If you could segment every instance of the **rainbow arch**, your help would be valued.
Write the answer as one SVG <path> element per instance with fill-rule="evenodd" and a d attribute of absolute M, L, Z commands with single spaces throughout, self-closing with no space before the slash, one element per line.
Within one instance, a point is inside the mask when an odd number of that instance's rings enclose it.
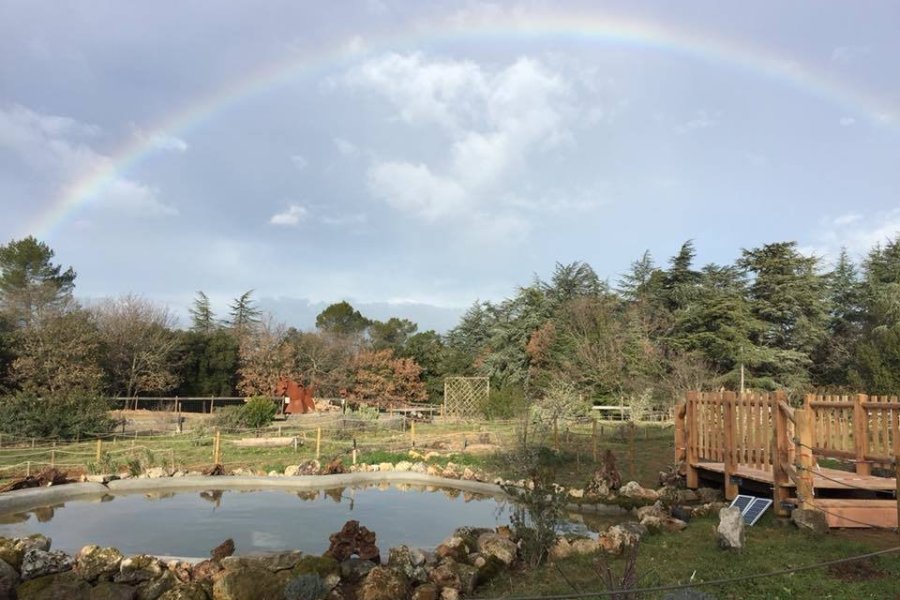
<path fill-rule="evenodd" d="M 847 85 L 822 71 L 790 61 L 766 49 L 715 36 L 709 33 L 664 27 L 655 23 L 617 17 L 573 14 L 533 16 L 502 25 L 485 23 L 476 25 L 421 28 L 412 33 L 389 33 L 366 39 L 367 53 L 388 51 L 400 46 L 429 43 L 434 44 L 492 39 L 535 40 L 550 37 L 644 48 L 688 56 L 703 61 L 742 69 L 821 99 L 864 117 L 877 126 L 894 128 L 898 121 L 895 110 L 878 97 Z M 238 102 L 269 90 L 296 78 L 335 68 L 359 54 L 345 45 L 334 45 L 263 67 L 183 106 L 163 118 L 138 139 L 133 139 L 115 151 L 110 159 L 66 186 L 55 197 L 48 208 L 39 214 L 29 226 L 29 233 L 48 238 L 59 225 L 124 172 L 155 151 L 154 140 L 162 136 L 182 135 L 191 129 L 214 118 Z"/>

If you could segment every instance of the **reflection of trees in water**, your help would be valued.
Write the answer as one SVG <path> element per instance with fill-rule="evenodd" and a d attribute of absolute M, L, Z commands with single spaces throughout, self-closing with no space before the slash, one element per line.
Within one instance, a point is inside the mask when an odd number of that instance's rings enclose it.
<path fill-rule="evenodd" d="M 314 501 L 318 498 L 319 492 L 316 490 L 306 490 L 304 491 L 297 491 L 296 496 L 300 499 L 304 501 Z"/>
<path fill-rule="evenodd" d="M 174 497 L 176 493 L 172 492 L 152 492 L 148 493 L 143 494 L 147 500 L 159 500 Z"/>
<path fill-rule="evenodd" d="M 454 499 L 460 496 L 461 492 L 460 490 L 452 488 L 443 488 L 442 490 L 444 494 L 447 498 Z"/>
<path fill-rule="evenodd" d="M 223 490 L 208 490 L 200 492 L 199 496 L 203 499 L 209 502 L 214 504 L 216 508 L 219 508 L 221 504 L 221 500 L 223 496 L 224 492 Z"/>
<path fill-rule="evenodd" d="M 105 495 L 101 496 L 100 501 L 102 503 L 110 502 L 114 500 L 115 496 L 111 494 L 103 494 Z"/>
<path fill-rule="evenodd" d="M 332 499 L 335 503 L 340 503 L 343 497 L 344 488 L 335 488 L 323 490 L 323 494 L 324 496 Z"/>
<path fill-rule="evenodd" d="M 14 524 L 21 523 L 25 522 L 29 520 L 31 515 L 28 513 L 9 513 L 11 514 L 0 515 L 0 524 Z"/>
<path fill-rule="evenodd" d="M 54 507 L 51 506 L 35 508 L 33 512 L 38 522 L 45 523 L 50 521 L 54 517 L 55 513 Z"/>

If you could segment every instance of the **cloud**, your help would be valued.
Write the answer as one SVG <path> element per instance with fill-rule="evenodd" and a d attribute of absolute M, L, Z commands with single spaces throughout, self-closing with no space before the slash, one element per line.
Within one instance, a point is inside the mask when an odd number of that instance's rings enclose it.
<path fill-rule="evenodd" d="M 337 137 L 333 139 L 336 148 L 341 155 L 347 157 L 353 157 L 359 155 L 359 150 L 355 144 L 343 138 Z"/>
<path fill-rule="evenodd" d="M 873 48 L 869 45 L 849 45 L 847 46 L 840 46 L 836 47 L 832 50 L 831 57 L 832 62 L 842 65 L 849 65 L 872 53 Z"/>
<path fill-rule="evenodd" d="M 693 118 L 675 127 L 675 132 L 681 135 L 687 134 L 697 130 L 707 129 L 718 125 L 721 111 L 712 114 L 705 110 L 701 109 L 696 112 Z"/>
<path fill-rule="evenodd" d="M 414 128 L 435 127 L 448 139 L 447 152 L 438 160 L 429 163 L 418 160 L 375 160 L 369 167 L 367 181 L 370 194 L 397 210 L 427 222 L 450 218 L 456 221 L 470 223 L 477 217 L 503 224 L 505 230 L 520 233 L 529 229 L 521 216 L 515 216 L 502 207 L 502 197 L 533 155 L 570 143 L 573 139 L 569 126 L 576 112 L 573 108 L 570 87 L 563 77 L 536 60 L 523 57 L 503 68 L 490 70 L 468 60 L 429 59 L 420 54 L 402 55 L 390 53 L 369 60 L 347 73 L 344 84 L 375 91 L 390 103 L 400 121 Z"/>
<path fill-rule="evenodd" d="M 302 170 L 306 169 L 309 165 L 309 161 L 302 155 L 297 154 L 291 156 L 290 159 L 291 161 L 297 169 Z"/>
<path fill-rule="evenodd" d="M 111 158 L 93 149 L 87 142 L 101 135 L 100 127 L 63 116 L 43 114 L 20 105 L 0 109 L 0 145 L 10 149 L 35 176 L 49 185 L 48 196 L 63 193 L 77 183 L 87 180 L 95 176 L 107 180 L 102 185 L 93 187 L 84 195 L 89 208 L 107 210 L 145 217 L 173 216 L 178 214 L 177 208 L 162 201 L 160 189 L 140 181 L 118 175 L 108 176 L 107 173 L 115 173 L 115 163 Z"/>
<path fill-rule="evenodd" d="M 847 213 L 849 214 L 842 215 L 838 217 L 833 220 L 833 224 L 837 226 L 842 226 L 851 224 L 862 220 L 863 216 L 859 214 L 853 213 Z"/>
<path fill-rule="evenodd" d="M 842 127 L 846 127 L 851 126 L 856 122 L 855 118 L 846 116 L 841 118 L 840 117 L 839 123 Z"/>
<path fill-rule="evenodd" d="M 287 226 L 289 227 L 296 226 L 307 217 L 308 211 L 305 207 L 292 204 L 285 210 L 272 216 L 269 221 L 270 224 L 278 226 Z"/>
<path fill-rule="evenodd" d="M 144 143 L 151 146 L 160 151 L 167 152 L 184 153 L 188 150 L 189 146 L 185 140 L 165 133 L 148 133 L 133 125 L 132 126 L 135 136 Z"/>
<path fill-rule="evenodd" d="M 873 214 L 850 213 L 823 220 L 807 247 L 820 256 L 833 259 L 837 257 L 841 248 L 847 248 L 850 253 L 857 257 L 863 257 L 875 246 L 896 238 L 900 233 L 900 207 Z"/>
<path fill-rule="evenodd" d="M 368 216 L 364 213 L 352 213 L 354 214 L 340 215 L 322 215 L 319 220 L 324 224 L 331 226 L 343 227 L 342 226 L 362 225 L 368 222 Z"/>

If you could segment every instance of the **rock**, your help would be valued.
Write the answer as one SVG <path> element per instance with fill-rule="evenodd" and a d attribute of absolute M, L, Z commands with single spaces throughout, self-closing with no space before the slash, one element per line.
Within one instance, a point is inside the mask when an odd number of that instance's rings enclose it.
<path fill-rule="evenodd" d="M 447 560 L 433 568 L 429 573 L 429 579 L 436 585 L 441 588 L 451 588 L 459 591 L 461 585 L 459 576 L 453 568 L 455 562 L 451 560 Z"/>
<path fill-rule="evenodd" d="M 616 466 L 615 457 L 611 450 L 607 449 L 605 453 L 601 467 L 596 470 L 585 488 L 585 492 L 590 495 L 604 497 L 608 496 L 611 490 L 619 489 L 621 482 L 621 478 Z"/>
<path fill-rule="evenodd" d="M 489 556 L 493 556 L 497 558 L 507 565 L 511 564 L 516 560 L 517 554 L 517 548 L 515 543 L 508 539 L 496 533 L 491 532 L 487 532 L 481 534 L 477 539 L 477 549 L 483 554 Z"/>
<path fill-rule="evenodd" d="M 554 560 L 559 560 L 577 554 L 590 554 L 602 548 L 598 539 L 583 538 L 569 539 L 565 537 L 559 537 L 554 545 L 550 548 L 550 558 Z"/>
<path fill-rule="evenodd" d="M 323 471 L 323 475 L 329 475 L 342 474 L 347 472 L 341 458 L 337 457 L 329 462 L 325 467 Z"/>
<path fill-rule="evenodd" d="M 438 600 L 439 596 L 439 589 L 434 583 L 426 583 L 414 589 L 411 599 L 414 600 Z"/>
<path fill-rule="evenodd" d="M 388 566 L 404 574 L 410 581 L 419 582 L 423 582 L 427 581 L 427 574 L 424 568 L 425 556 L 421 550 L 415 549 L 414 550 L 404 545 L 389 549 Z"/>
<path fill-rule="evenodd" d="M 475 549 L 467 543 L 466 538 L 471 538 L 470 534 L 460 535 L 454 534 L 447 538 L 435 549 L 435 553 L 438 558 L 444 558 L 449 557 L 458 561 L 465 561 L 469 553 Z"/>
<path fill-rule="evenodd" d="M 724 499 L 722 491 L 718 489 L 704 487 L 696 489 L 696 493 L 701 503 L 706 504 L 724 501 Z"/>
<path fill-rule="evenodd" d="M 370 571 L 357 592 L 357 600 L 393 600 L 407 598 L 408 582 L 405 576 L 391 568 L 379 566 Z"/>
<path fill-rule="evenodd" d="M 386 472 L 393 471 L 393 464 L 388 462 L 383 462 L 378 464 L 378 471 L 382 472 Z"/>
<path fill-rule="evenodd" d="M 662 522 L 663 529 L 668 532 L 676 532 L 681 531 L 687 527 L 687 523 L 685 521 L 678 519 L 674 517 L 665 517 Z"/>
<path fill-rule="evenodd" d="M 304 574 L 291 579 L 286 583 L 283 596 L 284 600 L 324 600 L 329 591 L 324 582 L 318 575 L 312 574 Z"/>
<path fill-rule="evenodd" d="M 121 560 L 119 572 L 113 579 L 116 583 L 139 584 L 160 577 L 163 572 L 163 564 L 155 557 L 147 555 L 134 555 Z"/>
<path fill-rule="evenodd" d="M 215 581 L 212 590 L 213 600 L 227 600 L 270 599 L 279 599 L 283 597 L 283 588 L 286 582 L 271 571 L 255 567 L 245 567 L 240 569 L 224 571 Z"/>
<path fill-rule="evenodd" d="M 177 585 L 178 581 L 174 574 L 166 569 L 160 577 L 152 579 L 140 584 L 137 588 L 138 596 L 139 600 L 156 600 L 164 593 Z"/>
<path fill-rule="evenodd" d="M 340 564 L 340 574 L 342 579 L 351 582 L 356 582 L 361 580 L 367 576 L 369 572 L 373 570 L 376 566 L 374 562 L 353 557 L 343 561 Z"/>
<path fill-rule="evenodd" d="M 173 560 L 166 563 L 166 568 L 175 575 L 180 582 L 189 583 L 192 578 L 193 565 L 186 561 Z"/>
<path fill-rule="evenodd" d="M 190 576 L 192 581 L 197 582 L 208 582 L 213 580 L 223 569 L 217 561 L 207 560 L 196 564 L 191 570 Z"/>
<path fill-rule="evenodd" d="M 585 493 L 583 489 L 577 489 L 573 488 L 568 490 L 568 494 L 570 497 L 578 499 L 583 498 Z"/>
<path fill-rule="evenodd" d="M 0 599 L 4 600 L 13 598 L 13 591 L 20 581 L 19 573 L 8 563 L 0 558 Z"/>
<path fill-rule="evenodd" d="M 663 529 L 663 520 L 658 516 L 650 514 L 641 519 L 640 524 L 647 528 L 648 532 L 653 533 L 660 533 Z"/>
<path fill-rule="evenodd" d="M 829 533 L 829 527 L 825 513 L 817 510 L 797 508 L 791 511 L 791 520 L 799 529 L 811 532 L 818 535 L 823 535 Z"/>
<path fill-rule="evenodd" d="M 145 474 L 147 478 L 163 478 L 169 476 L 167 470 L 162 467 L 154 467 L 147 470 Z"/>
<path fill-rule="evenodd" d="M 324 555 L 333 557 L 340 562 L 355 555 L 364 560 L 370 560 L 376 563 L 380 563 L 380 552 L 375 544 L 376 538 L 375 533 L 360 525 L 358 521 L 352 520 L 346 522 L 341 531 L 334 533 L 329 537 L 331 545 Z"/>
<path fill-rule="evenodd" d="M 299 475 L 300 469 L 300 465 L 290 465 L 286 467 L 285 466 L 284 475 L 290 477 Z"/>
<path fill-rule="evenodd" d="M 645 517 L 650 516 L 662 519 L 667 516 L 665 509 L 660 501 L 656 501 L 654 504 L 646 506 L 639 507 L 633 510 L 639 522 L 642 521 Z"/>
<path fill-rule="evenodd" d="M 219 545 L 211 550 L 211 557 L 213 561 L 220 561 L 225 558 L 231 556 L 235 550 L 235 545 L 233 539 L 228 538 Z"/>
<path fill-rule="evenodd" d="M 159 600 L 209 600 L 209 597 L 201 584 L 197 583 L 190 583 L 188 584 L 179 584 L 169 590 L 160 596 Z"/>
<path fill-rule="evenodd" d="M 716 514 L 723 508 L 728 506 L 728 504 L 723 502 L 713 502 L 693 507 L 692 512 L 692 516 L 695 518 L 700 518 L 714 514 Z"/>
<path fill-rule="evenodd" d="M 476 566 L 477 570 L 477 584 L 480 585 L 487 583 L 507 568 L 507 565 L 497 558 L 492 555 L 487 557 L 480 557 Z"/>
<path fill-rule="evenodd" d="M 717 530 L 717 542 L 719 547 L 723 549 L 742 549 L 745 537 L 744 522 L 739 508 L 735 507 L 724 507 L 719 512 L 719 517 L 720 521 Z"/>
<path fill-rule="evenodd" d="M 412 465 L 410 470 L 417 473 L 426 473 L 428 468 L 426 464 L 422 462 L 417 462 Z"/>
<path fill-rule="evenodd" d="M 655 490 L 642 488 L 637 482 L 631 481 L 622 486 L 618 491 L 619 495 L 628 498 L 650 502 L 655 502 L 659 497 L 659 493 Z"/>
<path fill-rule="evenodd" d="M 673 506 L 670 512 L 671 516 L 675 518 L 684 522 L 689 522 L 693 516 L 692 511 L 690 507 L 680 506 Z"/>
<path fill-rule="evenodd" d="M 305 476 L 318 475 L 321 470 L 321 465 L 319 461 L 314 459 L 304 461 L 304 462 L 297 466 L 297 471 L 294 475 L 301 476 Z"/>
<path fill-rule="evenodd" d="M 478 582 L 479 571 L 477 567 L 462 563 L 454 563 L 452 567 L 456 572 L 460 582 L 460 586 L 459 591 L 465 594 L 472 594 Z"/>
<path fill-rule="evenodd" d="M 40 577 L 22 583 L 16 590 L 18 600 L 84 600 L 90 597 L 91 589 L 90 584 L 83 580 L 70 570 L 62 573 Z"/>
<path fill-rule="evenodd" d="M 26 551 L 30 549 L 36 549 L 46 551 L 50 550 L 51 540 L 40 534 L 37 534 L 23 538 L 6 538 L 0 537 L 0 559 L 6 562 L 17 570 L 21 567 L 22 559 Z"/>
<path fill-rule="evenodd" d="M 470 467 L 466 467 L 463 471 L 461 478 L 467 480 L 473 481 L 479 479 L 478 473 Z"/>
<path fill-rule="evenodd" d="M 675 502 L 678 504 L 689 504 L 694 503 L 700 501 L 700 497 L 697 491 L 692 490 L 688 489 L 681 489 L 676 491 L 675 496 Z"/>
<path fill-rule="evenodd" d="M 411 471 L 412 467 L 412 463 L 408 461 L 400 461 L 394 465 L 394 471 L 401 472 L 406 472 Z"/>
<path fill-rule="evenodd" d="M 445 588 L 441 590 L 440 600 L 459 600 L 459 591 L 454 588 Z"/>
<path fill-rule="evenodd" d="M 82 479 L 87 482 L 106 484 L 112 481 L 120 479 L 120 476 L 115 474 L 99 474 L 95 475 L 85 475 Z"/>
<path fill-rule="evenodd" d="M 82 578 L 92 583 L 99 581 L 111 581 L 119 571 L 123 556 L 117 548 L 102 548 L 96 545 L 90 545 L 82 548 L 75 557 L 75 570 Z"/>
<path fill-rule="evenodd" d="M 91 591 L 89 597 L 90 600 L 135 600 L 137 597 L 137 591 L 132 587 L 127 585 L 114 583 L 107 581 L 103 581 L 96 585 Z"/>
<path fill-rule="evenodd" d="M 433 476 L 442 476 L 443 471 L 441 467 L 434 465 L 428 465 L 426 470 L 426 474 Z"/>
<path fill-rule="evenodd" d="M 340 564 L 332 557 L 307 555 L 302 557 L 292 571 L 292 575 L 296 576 L 304 574 L 316 574 L 325 579 L 330 575 L 339 574 L 341 570 Z"/>
<path fill-rule="evenodd" d="M 22 563 L 19 572 L 22 580 L 28 580 L 47 575 L 55 574 L 71 570 L 74 565 L 74 559 L 65 553 L 60 551 L 46 551 L 32 548 L 26 551 L 22 559 Z"/>
<path fill-rule="evenodd" d="M 619 554 L 624 550 L 632 547 L 639 542 L 642 537 L 648 533 L 647 528 L 638 523 L 624 523 L 612 527 L 598 537 L 597 542 L 599 548 L 611 554 Z"/>
<path fill-rule="evenodd" d="M 250 566 L 267 569 L 274 572 L 291 569 L 297 566 L 303 556 L 302 552 L 298 551 L 285 551 L 281 552 L 267 552 L 250 554 L 238 556 L 232 556 L 225 558 L 220 562 L 224 569 L 233 569 Z"/>

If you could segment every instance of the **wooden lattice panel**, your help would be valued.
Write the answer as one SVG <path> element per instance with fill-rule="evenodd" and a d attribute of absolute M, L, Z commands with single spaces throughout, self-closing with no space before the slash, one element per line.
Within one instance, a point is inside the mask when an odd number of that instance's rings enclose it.
<path fill-rule="evenodd" d="M 485 377 L 450 377 L 445 379 L 444 394 L 444 415 L 449 417 L 470 418 L 476 417 L 481 414 L 481 407 L 487 402 L 489 393 L 489 379 Z"/>

